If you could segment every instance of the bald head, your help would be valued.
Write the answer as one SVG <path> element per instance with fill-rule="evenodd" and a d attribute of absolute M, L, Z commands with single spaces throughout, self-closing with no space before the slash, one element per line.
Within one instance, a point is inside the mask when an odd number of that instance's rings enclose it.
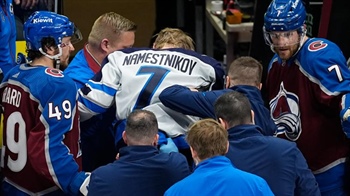
<path fill-rule="evenodd" d="M 157 136 L 158 130 L 158 125 L 157 120 L 155 116 L 152 112 L 145 110 L 134 110 L 128 117 L 126 123 L 125 134 L 127 142 L 125 142 L 129 145 L 150 145 L 154 144 L 155 141 L 154 141 Z"/>

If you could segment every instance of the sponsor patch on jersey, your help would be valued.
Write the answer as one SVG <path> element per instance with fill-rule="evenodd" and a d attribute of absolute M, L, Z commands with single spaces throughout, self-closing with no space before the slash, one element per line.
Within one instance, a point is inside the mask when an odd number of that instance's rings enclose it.
<path fill-rule="evenodd" d="M 318 41 L 315 41 L 309 44 L 308 49 L 309 51 L 314 52 L 322 49 L 327 47 L 328 44 L 326 43 L 322 43 L 324 42 L 320 40 L 316 40 Z"/>
<path fill-rule="evenodd" d="M 64 73 L 60 70 L 51 68 L 47 68 L 45 71 L 45 73 L 54 77 L 63 77 L 65 76 L 61 73 Z"/>

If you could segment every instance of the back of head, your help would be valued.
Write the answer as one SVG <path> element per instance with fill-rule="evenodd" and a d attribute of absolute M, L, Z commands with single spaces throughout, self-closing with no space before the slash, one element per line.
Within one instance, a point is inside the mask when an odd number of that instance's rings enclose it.
<path fill-rule="evenodd" d="M 251 107 L 249 100 L 245 95 L 235 91 L 231 91 L 222 95 L 216 100 L 215 105 L 214 103 L 216 117 L 219 119 L 220 118 L 224 120 L 228 123 L 229 127 L 231 127 L 244 124 L 252 124 Z"/>
<path fill-rule="evenodd" d="M 53 47 L 57 48 L 61 44 L 64 37 L 71 37 L 71 43 L 74 44 L 82 39 L 81 33 L 69 19 L 65 16 L 57 14 L 53 12 L 45 11 L 36 11 L 28 18 L 24 24 L 24 37 L 26 41 L 27 46 L 27 50 L 29 59 L 37 58 L 44 55 L 38 51 L 42 50 L 45 54 L 45 47 Z"/>
<path fill-rule="evenodd" d="M 273 0 L 270 4 L 264 16 L 264 30 L 269 32 L 274 31 L 287 31 L 296 30 L 304 25 L 306 17 L 306 11 L 304 6 L 302 0 Z"/>
<path fill-rule="evenodd" d="M 110 40 L 119 41 L 119 36 L 122 32 L 126 32 L 130 31 L 135 32 L 137 28 L 137 25 L 133 22 L 126 18 L 116 13 L 112 12 L 108 12 L 100 16 L 94 23 L 88 38 L 88 43 L 94 47 L 98 46 L 102 40 L 106 38 Z"/>
<path fill-rule="evenodd" d="M 228 145 L 228 133 L 219 123 L 212 119 L 205 119 L 198 121 L 190 127 L 188 133 L 186 137 L 187 142 L 192 148 L 192 149 L 196 151 L 199 159 L 203 160 L 214 156 L 225 155 L 227 151 Z"/>
<path fill-rule="evenodd" d="M 161 49 L 166 47 L 169 48 L 182 48 L 195 51 L 193 39 L 180 29 L 176 28 L 164 28 L 164 29 L 159 32 L 159 33 L 155 35 L 156 37 L 155 41 L 153 45 L 153 48 L 157 49 Z"/>
<path fill-rule="evenodd" d="M 136 110 L 129 114 L 127 118 L 125 132 L 128 141 L 128 145 L 150 145 L 152 144 L 154 139 L 158 132 L 158 125 L 157 120 L 155 116 L 152 112 L 145 110 Z"/>
<path fill-rule="evenodd" d="M 251 57 L 247 56 L 243 57 L 240 57 L 234 60 L 231 64 L 229 68 L 228 75 L 232 81 L 233 86 L 234 85 L 248 85 L 255 86 L 259 87 L 261 82 L 262 74 L 263 67 L 262 66 L 258 61 Z"/>

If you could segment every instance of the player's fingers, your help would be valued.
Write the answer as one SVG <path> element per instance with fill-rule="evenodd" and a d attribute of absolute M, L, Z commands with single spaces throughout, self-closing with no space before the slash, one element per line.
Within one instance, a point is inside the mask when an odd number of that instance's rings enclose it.
<path fill-rule="evenodd" d="M 21 5 L 22 9 L 31 9 L 37 4 L 37 0 L 22 0 L 22 1 Z"/>
<path fill-rule="evenodd" d="M 38 2 L 38 0 L 29 0 L 29 5 L 28 6 L 31 10 Z"/>

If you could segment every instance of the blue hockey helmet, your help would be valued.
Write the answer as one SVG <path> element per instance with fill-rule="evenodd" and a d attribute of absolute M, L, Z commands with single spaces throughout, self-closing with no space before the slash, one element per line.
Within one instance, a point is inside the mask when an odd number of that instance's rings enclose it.
<path fill-rule="evenodd" d="M 44 37 L 52 37 L 55 41 L 56 45 L 61 45 L 63 37 L 72 37 L 71 40 L 72 44 L 82 40 L 82 37 L 80 32 L 70 20 L 65 16 L 57 14 L 53 12 L 45 11 L 36 11 L 28 18 L 24 24 L 24 37 L 26 41 L 28 49 L 35 50 L 39 50 L 41 47 L 41 42 Z"/>
<path fill-rule="evenodd" d="M 264 16 L 264 31 L 270 32 L 273 31 L 285 31 L 296 30 L 304 25 L 306 17 L 306 11 L 304 6 L 302 0 L 273 0 L 270 4 Z"/>

